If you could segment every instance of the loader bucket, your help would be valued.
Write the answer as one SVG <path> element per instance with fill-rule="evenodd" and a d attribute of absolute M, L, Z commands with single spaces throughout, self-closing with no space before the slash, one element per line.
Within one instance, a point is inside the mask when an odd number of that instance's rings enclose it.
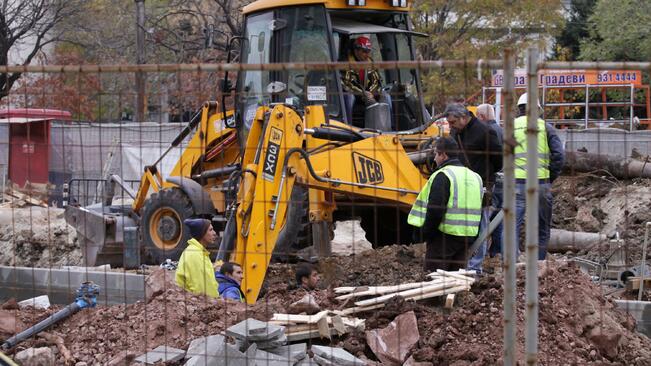
<path fill-rule="evenodd" d="M 95 266 L 109 264 L 113 267 L 122 267 L 124 262 L 124 227 L 135 227 L 136 223 L 132 218 L 125 214 L 127 207 L 106 206 L 99 204 L 83 207 L 66 206 L 64 215 L 66 222 L 75 228 L 83 256 L 85 266 Z"/>

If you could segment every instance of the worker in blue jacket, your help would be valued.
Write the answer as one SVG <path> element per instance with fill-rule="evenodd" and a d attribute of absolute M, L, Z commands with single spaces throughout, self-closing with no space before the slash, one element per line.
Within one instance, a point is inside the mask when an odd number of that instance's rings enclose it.
<path fill-rule="evenodd" d="M 240 287 L 243 277 L 243 271 L 240 265 L 230 262 L 225 262 L 221 267 L 219 271 L 215 273 L 215 277 L 218 283 L 218 291 L 220 296 L 224 298 L 245 302 L 245 297 L 243 292 Z"/>

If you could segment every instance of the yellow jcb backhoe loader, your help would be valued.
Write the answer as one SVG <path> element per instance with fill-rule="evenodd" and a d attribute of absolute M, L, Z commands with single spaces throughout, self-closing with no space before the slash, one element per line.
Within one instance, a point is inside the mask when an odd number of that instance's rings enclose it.
<path fill-rule="evenodd" d="M 383 83 L 382 98 L 375 105 L 367 106 L 343 87 L 339 72 L 323 70 L 249 70 L 238 73 L 235 85 L 234 111 L 223 112 L 223 103 L 207 103 L 171 145 L 172 150 L 195 130 L 174 170 L 163 179 L 155 164 L 146 167 L 137 193 L 129 193 L 135 200 L 128 206 L 111 205 L 111 190 L 102 204 L 94 207 L 68 207 L 65 217 L 79 232 L 88 265 L 107 263 L 120 265 L 124 257 L 124 227 L 137 227 L 144 256 L 154 263 L 177 258 L 185 247 L 189 234 L 182 223 L 185 218 L 198 215 L 212 218 L 218 232 L 223 232 L 218 257 L 244 264 L 246 280 L 244 284 L 248 301 L 256 301 L 272 253 L 281 257 L 312 244 L 320 254 L 327 253 L 333 220 L 359 217 L 369 240 L 375 244 L 407 243 L 412 239 L 405 213 L 429 173 L 424 152 L 433 137 L 442 134 L 424 107 L 419 71 L 414 68 L 379 69 Z M 244 30 L 239 39 L 239 63 L 246 64 L 349 61 L 351 46 L 358 35 L 368 37 L 373 45 L 373 61 L 410 61 L 415 59 L 414 36 L 424 36 L 412 31 L 407 2 L 402 0 L 260 0 L 244 7 Z M 108 188 L 121 184 L 119 177 L 110 177 Z M 227 74 L 222 85 L 229 85 Z"/>

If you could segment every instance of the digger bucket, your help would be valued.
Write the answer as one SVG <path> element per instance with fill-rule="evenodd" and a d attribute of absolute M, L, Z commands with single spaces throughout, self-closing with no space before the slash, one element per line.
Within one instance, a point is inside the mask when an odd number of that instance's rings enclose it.
<path fill-rule="evenodd" d="M 125 246 L 124 241 L 124 232 L 126 227 L 136 227 L 136 222 L 122 211 L 113 206 L 105 206 L 100 204 L 82 207 L 67 206 L 65 210 L 65 219 L 67 223 L 75 228 L 82 252 L 85 266 L 95 266 L 108 264 L 114 267 L 122 267 L 124 263 Z"/>

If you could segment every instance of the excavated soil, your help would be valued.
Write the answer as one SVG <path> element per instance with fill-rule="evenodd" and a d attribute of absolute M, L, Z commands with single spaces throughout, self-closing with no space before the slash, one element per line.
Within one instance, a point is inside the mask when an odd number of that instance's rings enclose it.
<path fill-rule="evenodd" d="M 644 240 L 645 224 L 651 220 L 651 179 L 618 180 L 612 177 L 589 174 L 582 174 L 570 176 L 562 176 L 554 182 L 553 187 L 554 203 L 553 208 L 552 227 L 571 231 L 598 232 L 611 236 L 617 233 L 625 240 L 625 247 L 628 263 L 639 262 L 641 255 L 641 248 Z M 584 255 L 589 254 L 590 259 L 596 259 L 600 256 L 607 256 L 609 253 L 601 253 L 603 248 L 594 248 L 598 253 L 579 252 L 574 254 Z"/>
<path fill-rule="evenodd" d="M 36 267 L 47 268 L 65 265 L 83 265 L 82 257 L 80 248 L 77 242 L 76 231 L 65 222 L 63 215 L 64 209 L 32 206 L 23 208 L 0 208 L 0 265 Z"/>
<path fill-rule="evenodd" d="M 272 265 L 265 296 L 253 306 L 189 295 L 172 284 L 169 271 L 166 281 L 160 281 L 150 302 L 116 306 L 103 306 L 82 311 L 49 331 L 61 336 L 77 362 L 82 361 L 91 364 L 104 363 L 131 358 L 160 345 L 185 348 L 193 338 L 221 332 L 227 327 L 249 317 L 266 320 L 275 312 L 283 312 L 289 304 L 302 296 L 303 292 L 292 285 L 293 270 L 290 265 Z M 647 365 L 651 357 L 651 339 L 634 332 L 634 320 L 614 307 L 595 285 L 572 264 L 550 261 L 540 269 L 539 362 L 543 365 L 573 364 L 626 365 Z M 483 278 L 475 284 L 470 292 L 458 294 L 454 308 L 446 311 L 437 299 L 416 303 L 395 299 L 382 310 L 357 315 L 367 319 L 366 329 L 383 328 L 399 314 L 413 310 L 417 316 L 420 340 L 411 352 L 416 361 L 430 362 L 435 365 L 494 365 L 502 362 L 502 278 L 495 274 Z M 333 299 L 332 285 L 391 284 L 420 279 L 420 247 L 392 246 L 364 253 L 358 257 L 339 258 L 340 262 L 328 261 L 319 264 L 320 270 L 324 272 L 323 289 L 316 291 L 317 300 L 322 306 L 332 309 L 342 307 Z M 343 347 L 360 357 L 376 360 L 365 341 L 363 332 L 332 339 L 331 345 Z M 518 270 L 518 359 L 524 359 L 524 273 Z M 53 313 L 55 309 L 44 311 L 35 310 L 20 312 L 9 307 L 9 312 L 15 312 L 19 324 L 31 324 Z M 14 351 L 46 344 L 43 339 L 33 339 L 20 344 Z M 64 360 L 59 356 L 58 364 Z"/>

